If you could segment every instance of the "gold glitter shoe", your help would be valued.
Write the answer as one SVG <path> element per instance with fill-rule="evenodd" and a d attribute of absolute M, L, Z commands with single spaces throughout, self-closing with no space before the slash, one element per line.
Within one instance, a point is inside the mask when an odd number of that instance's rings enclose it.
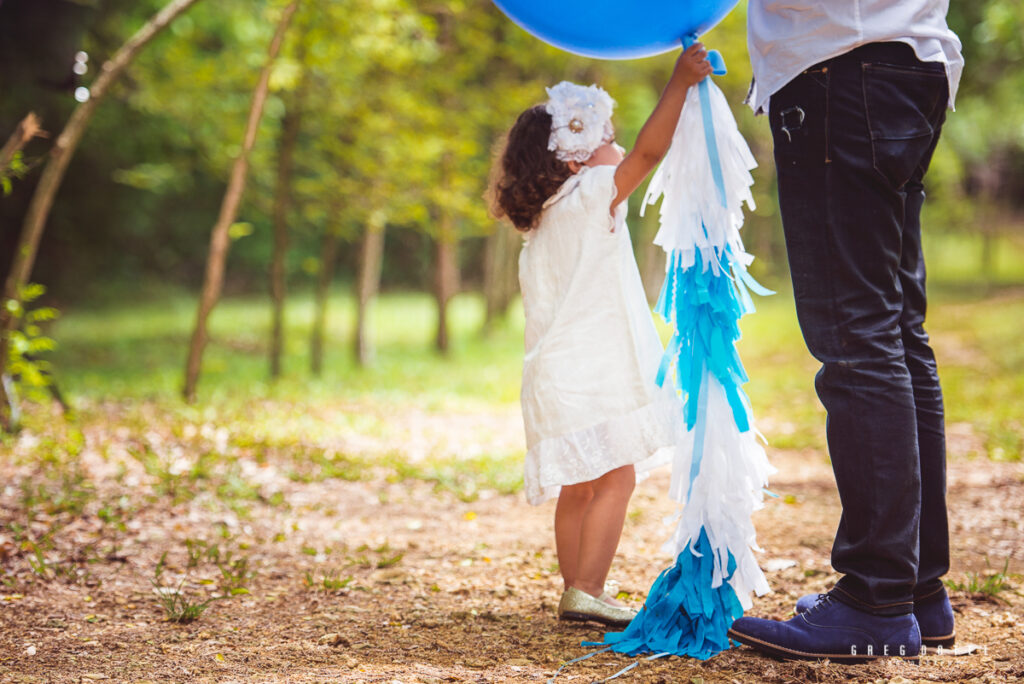
<path fill-rule="evenodd" d="M 584 622 L 593 621 L 610 626 L 624 626 L 630 623 L 637 613 L 629 608 L 613 606 L 574 587 L 570 587 L 563 594 L 558 607 L 558 615 L 559 619 Z"/>

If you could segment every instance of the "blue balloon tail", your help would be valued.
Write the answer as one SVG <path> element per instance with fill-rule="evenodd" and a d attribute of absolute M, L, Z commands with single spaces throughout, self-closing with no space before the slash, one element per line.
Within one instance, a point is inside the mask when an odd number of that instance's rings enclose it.
<path fill-rule="evenodd" d="M 711 109 L 710 93 L 707 76 L 698 83 L 703 128 L 712 176 L 715 183 L 720 203 L 724 207 L 728 206 L 720 157 Z M 716 64 L 720 67 L 721 73 L 725 73 L 724 61 L 718 51 L 710 51 L 707 58 L 712 62 L 713 73 L 719 73 L 715 70 Z M 694 33 L 684 37 L 683 41 L 684 49 L 692 45 L 698 39 Z M 712 52 L 714 52 L 714 61 L 712 61 Z"/>
<path fill-rule="evenodd" d="M 603 642 L 583 642 L 585 646 L 610 646 L 613 651 L 634 656 L 646 653 L 665 653 L 705 660 L 731 647 L 727 633 L 734 620 L 741 616 L 743 611 L 735 592 L 727 581 L 712 589 L 714 553 L 705 530 L 702 528 L 694 551 L 688 547 L 680 553 L 674 565 L 661 573 L 651 588 L 643 608 L 624 631 L 605 633 Z M 731 552 L 728 558 L 728 581 L 737 567 Z"/>

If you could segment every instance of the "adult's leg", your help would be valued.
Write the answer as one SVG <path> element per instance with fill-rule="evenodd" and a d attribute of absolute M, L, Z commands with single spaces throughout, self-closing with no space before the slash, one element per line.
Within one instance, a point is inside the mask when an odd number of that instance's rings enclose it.
<path fill-rule="evenodd" d="M 592 482 L 594 495 L 586 511 L 581 525 L 578 558 L 573 586 L 595 597 L 603 593 L 606 579 L 620 539 L 629 500 L 635 486 L 635 470 L 631 465 L 612 470 Z"/>
<path fill-rule="evenodd" d="M 908 46 L 887 44 L 856 50 L 800 76 L 772 98 L 771 119 L 779 178 L 779 193 L 798 315 L 809 350 L 823 363 L 815 384 L 827 413 L 827 439 L 843 510 L 833 549 L 832 565 L 845 576 L 838 582 L 836 596 L 856 608 L 882 616 L 910 613 L 917 576 L 921 486 L 914 390 L 903 341 L 903 289 L 899 275 L 904 238 L 905 184 L 934 144 L 937 133 L 935 110 L 945 83 L 943 74 L 917 62 Z"/>
<path fill-rule="evenodd" d="M 927 303 L 925 286 L 926 274 L 922 243 L 920 215 L 925 195 L 922 181 L 931 155 L 930 150 L 924 162 L 904 188 L 906 194 L 903 248 L 899 274 L 904 296 L 903 314 L 900 323 L 907 367 L 911 375 L 915 403 L 921 478 L 921 509 L 919 565 L 917 583 L 914 590 L 914 600 L 926 599 L 942 591 L 941 577 L 949 570 L 949 542 L 945 487 L 946 459 L 943 398 L 935 359 L 924 325 Z"/>

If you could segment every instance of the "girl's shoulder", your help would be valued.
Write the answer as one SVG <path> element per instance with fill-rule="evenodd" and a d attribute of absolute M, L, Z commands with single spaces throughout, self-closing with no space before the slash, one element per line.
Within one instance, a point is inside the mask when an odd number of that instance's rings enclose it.
<path fill-rule="evenodd" d="M 543 206 L 544 210 L 560 205 L 566 208 L 570 206 L 577 211 L 581 208 L 588 211 L 600 210 L 603 215 L 609 214 L 611 203 L 616 194 L 615 177 L 616 166 L 610 165 L 584 166 L 578 172 L 566 180 L 556 193 L 546 200 Z"/>

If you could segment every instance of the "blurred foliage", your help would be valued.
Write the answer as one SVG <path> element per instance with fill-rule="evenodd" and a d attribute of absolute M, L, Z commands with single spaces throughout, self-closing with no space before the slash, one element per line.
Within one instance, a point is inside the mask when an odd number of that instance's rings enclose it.
<path fill-rule="evenodd" d="M 675 57 L 609 62 L 567 55 L 532 38 L 483 0 L 304 0 L 271 80 L 272 91 L 252 159 L 252 171 L 229 263 L 229 289 L 261 290 L 272 244 L 270 229 L 278 134 L 290 95 L 309 78 L 292 192 L 290 276 L 299 286 L 313 280 L 324 230 L 336 231 L 350 247 L 342 249 L 339 277 L 351 280 L 356 258 L 355 242 L 368 223 L 389 226 L 383 285 L 425 289 L 430 278 L 431 244 L 441 212 L 453 215 L 460 238 L 463 279 L 471 285 L 481 280 L 483 236 L 498 228 L 482 200 L 494 148 L 519 111 L 545 98 L 544 87 L 563 79 L 601 83 L 619 101 L 615 120 L 619 140 L 628 147 L 656 101 Z M 98 112 L 73 162 L 54 208 L 35 276 L 61 298 L 79 298 L 120 285 L 197 284 L 203 268 L 208 238 L 232 158 L 237 153 L 252 89 L 283 0 L 222 0 L 199 3 L 145 50 Z M 1017 0 L 952 3 L 949 22 L 963 40 L 967 66 L 957 104 L 929 174 L 928 222 L 945 231 L 1020 233 L 1024 169 L 1024 6 Z M 30 109 L 41 114 L 44 130 L 59 131 L 74 104 L 74 89 L 91 82 L 103 61 L 162 4 L 162 0 L 4 0 L 0 8 L 0 138 Z M 755 173 L 757 207 L 744 230 L 758 276 L 784 281 L 785 267 L 767 122 L 741 105 L 751 75 L 745 45 L 745 3 L 703 39 L 725 55 L 730 73 L 718 79 L 761 166 Z M 0 201 L 0 270 L 4 267 L 37 176 L 31 173 Z M 650 243 L 657 212 L 638 218 L 638 192 L 632 206 L 634 240 Z M 32 168 L 53 141 L 35 140 L 26 148 L 23 163 Z M 84 75 L 72 70 L 79 50 L 88 53 Z"/>
<path fill-rule="evenodd" d="M 32 306 L 47 290 L 44 286 L 32 283 L 22 288 L 20 302 L 9 300 L 5 305 L 13 316 L 15 327 L 12 331 L 8 354 L 7 370 L 19 395 L 34 399 L 38 399 L 46 395 L 44 390 L 51 385 L 52 364 L 42 356 L 56 349 L 55 341 L 44 333 L 43 326 L 58 317 L 58 311 L 54 307 Z"/>

